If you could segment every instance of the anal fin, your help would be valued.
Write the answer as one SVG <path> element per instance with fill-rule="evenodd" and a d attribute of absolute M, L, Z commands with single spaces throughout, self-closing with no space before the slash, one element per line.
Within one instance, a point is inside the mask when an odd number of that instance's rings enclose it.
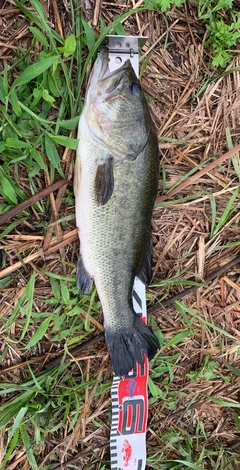
<path fill-rule="evenodd" d="M 92 287 L 92 283 L 93 283 L 92 279 L 88 272 L 87 272 L 83 263 L 82 257 L 80 253 L 78 260 L 77 268 L 76 273 L 76 280 L 77 286 L 81 293 L 81 294 L 85 294 L 89 293 Z"/>
<path fill-rule="evenodd" d="M 150 235 L 146 251 L 145 251 L 139 271 L 137 275 L 142 282 L 147 286 L 150 284 L 152 277 L 152 239 Z"/>

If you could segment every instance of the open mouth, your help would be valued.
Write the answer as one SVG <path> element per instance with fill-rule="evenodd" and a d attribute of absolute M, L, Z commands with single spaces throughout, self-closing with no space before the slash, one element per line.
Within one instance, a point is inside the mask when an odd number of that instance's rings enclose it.
<path fill-rule="evenodd" d="M 127 72 L 131 70 L 131 65 L 130 60 L 127 60 L 122 66 L 115 70 L 110 71 L 109 66 L 109 51 L 107 48 L 103 48 L 100 52 L 99 57 L 98 55 L 97 61 L 101 62 L 101 70 L 98 77 L 98 84 L 99 90 L 103 93 L 112 94 L 120 91 L 123 85 L 124 81 L 124 77 Z"/>
<path fill-rule="evenodd" d="M 102 60 L 102 69 L 98 80 L 102 80 L 106 78 L 111 77 L 118 73 L 121 74 L 127 69 L 131 68 L 131 64 L 129 59 L 127 60 L 118 68 L 116 70 L 110 71 L 109 66 L 109 49 L 105 47 L 106 48 L 101 49 L 101 50 L 97 59 L 98 60 Z"/>

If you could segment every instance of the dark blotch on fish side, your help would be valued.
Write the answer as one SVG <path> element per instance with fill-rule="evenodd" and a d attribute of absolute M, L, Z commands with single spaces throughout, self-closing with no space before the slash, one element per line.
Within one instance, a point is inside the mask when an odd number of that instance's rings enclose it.
<path fill-rule="evenodd" d="M 118 331 L 118 332 L 112 331 L 108 328 L 105 329 L 105 340 L 111 359 L 114 372 L 117 376 L 126 375 L 136 364 L 136 362 L 143 366 L 144 360 L 144 354 L 146 354 L 149 359 L 153 358 L 159 348 L 159 344 L 157 339 L 154 335 L 136 314 L 134 320 L 134 325 L 130 328 Z"/>

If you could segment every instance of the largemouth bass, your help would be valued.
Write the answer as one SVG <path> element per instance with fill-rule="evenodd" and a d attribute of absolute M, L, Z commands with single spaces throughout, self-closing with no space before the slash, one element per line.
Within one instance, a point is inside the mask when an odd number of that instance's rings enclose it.
<path fill-rule="evenodd" d="M 148 285 L 151 279 L 151 217 L 158 184 L 158 143 L 143 92 L 129 60 L 124 63 L 122 67 L 110 73 L 108 67 L 108 49 L 104 47 L 98 55 L 90 77 L 86 94 L 84 108 L 80 118 L 78 132 L 79 144 L 75 166 L 74 189 L 76 201 L 76 223 L 78 228 L 80 241 L 80 255 L 77 268 L 77 284 L 82 294 L 89 293 L 94 280 L 101 303 L 104 316 L 105 340 L 111 359 L 114 373 L 119 376 L 126 374 L 138 363 L 143 365 L 145 353 L 149 358 L 154 356 L 159 346 L 157 339 L 153 334 L 134 312 L 132 302 L 132 292 L 135 275 Z"/>

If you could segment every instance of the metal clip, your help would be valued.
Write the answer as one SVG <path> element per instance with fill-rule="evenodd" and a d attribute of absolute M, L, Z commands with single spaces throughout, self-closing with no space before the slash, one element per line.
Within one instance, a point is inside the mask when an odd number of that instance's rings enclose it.
<path fill-rule="evenodd" d="M 147 39 L 147 37 L 139 36 L 126 36 L 110 35 L 105 37 L 104 41 L 100 45 L 99 49 L 106 47 L 109 49 L 109 68 L 110 72 L 114 71 L 123 65 L 126 60 L 129 59 L 138 78 L 139 76 L 139 60 L 138 56 L 139 52 L 139 49 L 143 46 Z"/>

